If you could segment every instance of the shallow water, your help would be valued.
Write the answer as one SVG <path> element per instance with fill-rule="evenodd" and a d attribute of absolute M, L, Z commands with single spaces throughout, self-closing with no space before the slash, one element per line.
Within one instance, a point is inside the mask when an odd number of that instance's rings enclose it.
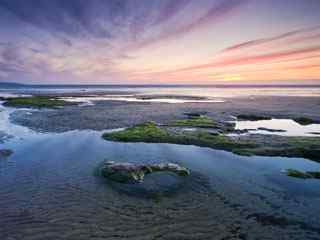
<path fill-rule="evenodd" d="M 320 96 L 320 86 L 309 86 L 305 85 L 299 86 L 249 86 L 204 86 L 147 86 L 121 85 L 116 86 L 108 85 L 93 86 L 79 85 L 59 85 L 53 86 L 47 85 L 40 86 L 27 86 L 9 89 L 0 89 L 0 94 L 9 92 L 10 93 L 27 94 L 42 93 L 46 94 L 67 93 L 83 93 L 87 94 L 98 93 L 109 93 L 111 94 L 118 93 L 123 95 L 128 94 L 142 94 L 153 95 L 157 94 L 174 95 L 180 95 L 197 96 L 215 98 L 253 97 L 258 96 L 305 96 L 316 97 Z"/>
<path fill-rule="evenodd" d="M 185 98 L 177 97 L 179 98 L 170 97 L 172 98 L 160 98 L 162 97 L 157 98 L 157 97 L 150 99 L 141 99 L 134 96 L 135 95 L 129 96 L 111 96 L 105 95 L 107 96 L 103 96 L 81 97 L 63 97 L 59 99 L 70 102 L 77 102 L 84 106 L 94 105 L 94 101 L 104 101 L 108 100 L 115 101 L 136 102 L 148 102 L 169 103 L 220 103 L 225 101 L 217 99 L 213 99 L 199 100 L 200 99 L 194 100 L 188 99 L 187 97 Z"/>
<path fill-rule="evenodd" d="M 1 144 L 1 148 L 10 148 L 14 150 L 14 154 L 6 160 L 0 161 L 0 239 L 152 239 L 280 239 L 320 239 L 320 189 L 320 181 L 289 178 L 280 172 L 284 169 L 291 168 L 303 170 L 320 170 L 320 164 L 305 159 L 272 157 L 242 157 L 227 152 L 192 146 L 183 146 L 171 144 L 119 143 L 106 141 L 101 138 L 101 131 L 74 131 L 56 134 L 48 133 L 36 133 L 24 127 L 11 124 L 8 119 L 8 114 L 14 110 L 5 108 L 0 114 L 0 130 L 6 131 L 14 137 Z M 167 174 L 148 175 L 143 184 L 133 185 L 119 184 L 94 176 L 95 169 L 104 159 L 124 162 L 145 163 L 176 162 L 191 169 L 191 175 L 185 178 Z"/>
<path fill-rule="evenodd" d="M 268 134 L 286 136 L 315 136 L 320 133 L 320 124 L 301 125 L 291 119 L 272 119 L 270 120 L 248 121 L 235 121 L 235 129 L 242 130 L 249 129 L 249 133 L 264 134 Z M 277 132 L 265 130 L 261 130 L 258 128 L 265 128 L 273 130 L 284 130 L 284 132 Z"/>

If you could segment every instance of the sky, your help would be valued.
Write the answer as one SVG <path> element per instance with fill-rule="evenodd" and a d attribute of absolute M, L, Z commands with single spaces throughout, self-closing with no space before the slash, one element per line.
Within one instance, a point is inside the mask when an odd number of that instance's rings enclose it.
<path fill-rule="evenodd" d="M 89 0 L 0 0 L 0 82 L 11 82 L 49 84 L 214 84 L 220 83 L 231 84 L 320 84 L 320 0 Z"/>

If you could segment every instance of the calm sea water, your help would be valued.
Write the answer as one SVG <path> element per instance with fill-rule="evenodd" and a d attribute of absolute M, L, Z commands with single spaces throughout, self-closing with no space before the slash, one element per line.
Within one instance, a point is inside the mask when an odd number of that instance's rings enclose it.
<path fill-rule="evenodd" d="M 116 92 L 120 94 L 147 94 L 177 95 L 202 96 L 216 98 L 241 97 L 256 96 L 320 96 L 320 86 L 245 86 L 179 86 L 134 86 L 100 85 L 64 85 L 40 86 L 35 85 L 26 87 L 24 86 L 4 88 L 0 88 L 0 93 L 39 93 L 37 92 L 46 93 L 97 93 L 101 92 L 106 93 L 112 93 Z"/>

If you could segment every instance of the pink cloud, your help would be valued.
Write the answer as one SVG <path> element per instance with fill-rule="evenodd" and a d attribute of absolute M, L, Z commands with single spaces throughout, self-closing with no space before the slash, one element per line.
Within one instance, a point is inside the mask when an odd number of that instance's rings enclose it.
<path fill-rule="evenodd" d="M 168 30 L 165 30 L 151 37 L 130 46 L 127 50 L 133 49 L 134 50 L 169 39 L 175 38 L 193 31 L 209 23 L 213 23 L 222 19 L 230 14 L 241 6 L 248 2 L 248 0 L 230 0 L 226 1 L 223 1 L 216 5 L 210 8 L 203 16 L 196 20 L 188 24 L 178 27 L 169 28 Z"/>
<path fill-rule="evenodd" d="M 258 39 L 249 41 L 234 45 L 223 50 L 222 52 L 232 52 L 238 50 L 243 50 L 247 48 L 250 48 L 260 46 L 264 44 L 268 44 L 276 42 L 282 40 L 286 40 L 285 43 L 288 43 L 299 42 L 316 38 L 319 38 L 319 32 L 314 35 L 309 36 L 320 29 L 320 26 L 310 28 L 306 28 L 294 31 L 287 32 L 274 37 Z"/>

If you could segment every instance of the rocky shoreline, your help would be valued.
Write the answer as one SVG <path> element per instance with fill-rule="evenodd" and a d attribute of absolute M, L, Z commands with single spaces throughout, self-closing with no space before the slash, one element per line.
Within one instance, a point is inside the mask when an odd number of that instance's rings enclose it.
<path fill-rule="evenodd" d="M 183 103 L 173 104 L 163 103 L 112 101 L 98 101 L 92 106 L 87 106 L 79 107 L 78 105 L 66 106 L 60 108 L 47 110 L 45 109 L 30 114 L 25 111 L 17 111 L 11 115 L 10 121 L 30 128 L 37 131 L 46 132 L 61 132 L 73 130 L 91 129 L 92 130 L 102 130 L 129 127 L 143 122 L 152 121 L 163 124 L 179 119 L 187 118 L 185 112 L 205 112 L 210 117 L 218 122 L 222 122 L 234 120 L 233 116 L 244 115 L 252 115 L 265 116 L 275 118 L 287 118 L 294 119 L 304 117 L 316 121 L 320 121 L 320 102 L 319 98 L 311 97 L 258 97 L 253 100 L 248 98 L 232 98 L 220 103 Z"/>

